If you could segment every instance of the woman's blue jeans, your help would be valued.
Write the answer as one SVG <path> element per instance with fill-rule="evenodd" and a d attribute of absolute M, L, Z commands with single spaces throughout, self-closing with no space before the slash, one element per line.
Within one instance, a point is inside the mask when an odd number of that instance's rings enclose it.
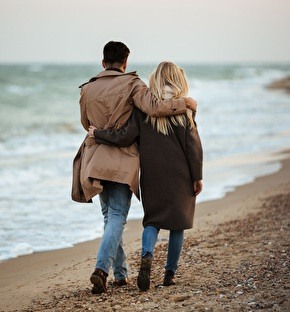
<path fill-rule="evenodd" d="M 98 268 L 108 274 L 111 266 L 112 266 L 115 278 L 116 279 L 123 279 L 127 277 L 126 256 L 123 247 L 122 237 L 124 226 L 126 223 L 127 217 L 131 203 L 132 193 L 128 185 L 109 181 L 103 181 L 103 190 L 99 195 L 102 212 L 104 219 L 104 231 L 97 256 L 96 268 Z"/>
<path fill-rule="evenodd" d="M 184 230 L 171 230 L 169 235 L 169 239 L 167 255 L 167 262 L 164 270 L 170 270 L 176 272 L 180 255 L 183 244 L 184 234 Z M 142 257 L 148 254 L 153 257 L 154 250 L 157 240 L 160 229 L 153 226 L 146 226 L 143 231 L 142 238 Z"/>

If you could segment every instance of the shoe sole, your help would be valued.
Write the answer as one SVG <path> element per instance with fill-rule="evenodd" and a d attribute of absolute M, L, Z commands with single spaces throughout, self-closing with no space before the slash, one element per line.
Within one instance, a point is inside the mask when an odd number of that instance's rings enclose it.
<path fill-rule="evenodd" d="M 162 286 L 169 286 L 176 285 L 176 283 L 174 282 L 163 282 Z"/>
<path fill-rule="evenodd" d="M 138 288 L 142 291 L 145 291 L 149 289 L 150 287 L 150 277 L 148 276 L 148 272 L 141 270 L 138 275 L 137 280 L 137 284 Z"/>
<path fill-rule="evenodd" d="M 93 294 L 99 294 L 104 293 L 106 292 L 106 288 L 104 286 L 103 281 L 101 277 L 97 275 L 92 275 L 90 278 L 91 283 L 94 285 L 92 291 Z"/>

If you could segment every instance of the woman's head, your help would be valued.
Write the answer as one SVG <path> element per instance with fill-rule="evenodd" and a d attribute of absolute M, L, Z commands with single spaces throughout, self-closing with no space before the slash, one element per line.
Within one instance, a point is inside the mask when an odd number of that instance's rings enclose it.
<path fill-rule="evenodd" d="M 160 63 L 149 79 L 149 87 L 152 93 L 159 99 L 165 99 L 165 100 L 173 98 L 186 97 L 188 93 L 188 85 L 186 77 L 184 70 L 179 67 L 171 62 L 166 61 Z M 192 116 L 192 111 L 187 110 L 186 114 L 166 117 L 153 117 L 147 116 L 146 122 L 151 124 L 157 131 L 167 135 L 173 130 L 173 125 L 176 126 L 181 125 L 179 126 L 185 127 L 188 125 L 193 129 L 194 123 Z"/>
<path fill-rule="evenodd" d="M 182 69 L 173 63 L 172 62 L 164 61 L 159 64 L 156 69 L 150 77 L 149 82 L 149 86 L 152 93 L 159 99 L 163 99 L 163 93 L 166 86 L 170 87 L 172 93 L 172 97 L 175 98 L 183 97 L 187 96 L 188 92 L 188 85 L 185 73 Z"/>

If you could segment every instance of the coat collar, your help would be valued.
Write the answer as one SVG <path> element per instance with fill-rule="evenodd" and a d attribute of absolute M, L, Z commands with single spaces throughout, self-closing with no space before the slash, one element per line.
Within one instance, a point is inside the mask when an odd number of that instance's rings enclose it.
<path fill-rule="evenodd" d="M 112 67 L 104 69 L 107 70 L 112 70 L 123 73 L 123 71 L 119 68 L 115 67 Z"/>
<path fill-rule="evenodd" d="M 101 72 L 96 76 L 92 78 L 87 82 L 86 82 L 79 86 L 79 88 L 81 88 L 85 85 L 89 83 L 93 82 L 99 78 L 106 77 L 112 76 L 110 77 L 118 76 L 131 75 L 138 76 L 136 72 L 136 71 L 126 73 L 117 71 L 114 69 L 108 69 Z"/>

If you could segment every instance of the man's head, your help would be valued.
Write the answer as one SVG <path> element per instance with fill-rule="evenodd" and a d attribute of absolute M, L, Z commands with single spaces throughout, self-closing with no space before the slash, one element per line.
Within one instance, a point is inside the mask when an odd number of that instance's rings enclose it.
<path fill-rule="evenodd" d="M 110 41 L 104 46 L 103 53 L 103 59 L 102 63 L 104 67 L 104 68 L 117 67 L 125 71 L 127 63 L 127 59 L 130 53 L 130 51 L 128 47 L 124 44 L 122 42 Z"/>

